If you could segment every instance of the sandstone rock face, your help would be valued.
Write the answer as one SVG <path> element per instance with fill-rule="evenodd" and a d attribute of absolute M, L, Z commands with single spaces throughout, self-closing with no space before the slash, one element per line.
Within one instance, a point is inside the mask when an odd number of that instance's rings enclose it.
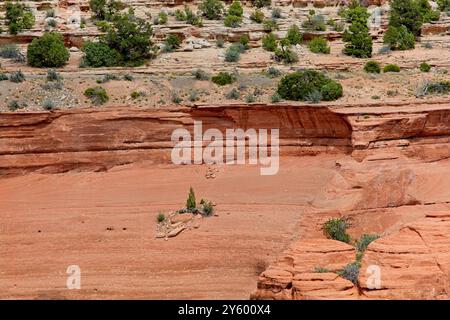
<path fill-rule="evenodd" d="M 344 243 L 338 241 L 326 239 L 309 239 L 296 242 L 286 251 L 282 254 L 280 258 L 259 276 L 257 289 L 251 296 L 252 299 L 275 299 L 288 300 L 292 299 L 301 300 L 305 299 L 348 298 L 354 298 L 358 295 L 356 289 L 350 281 L 341 278 L 336 274 L 332 272 L 340 269 L 355 257 L 355 251 L 353 247 Z M 325 268 L 331 272 L 322 273 L 315 272 L 316 268 Z"/>

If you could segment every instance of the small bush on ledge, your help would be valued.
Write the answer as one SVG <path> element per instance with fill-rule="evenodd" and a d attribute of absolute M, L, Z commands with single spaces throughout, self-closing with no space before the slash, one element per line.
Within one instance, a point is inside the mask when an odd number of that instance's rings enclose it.
<path fill-rule="evenodd" d="M 375 61 L 369 61 L 365 64 L 364 69 L 364 71 L 368 73 L 379 73 L 381 72 L 381 68 L 379 63 Z"/>
<path fill-rule="evenodd" d="M 384 73 L 389 72 L 400 72 L 400 67 L 398 65 L 394 64 L 390 64 L 386 65 L 383 69 L 383 71 Z"/>
<path fill-rule="evenodd" d="M 212 82 L 220 86 L 222 86 L 233 83 L 235 81 L 235 77 L 231 74 L 227 72 L 219 72 L 219 73 L 211 78 Z"/>
<path fill-rule="evenodd" d="M 106 103 L 109 99 L 109 97 L 105 89 L 99 86 L 96 87 L 85 89 L 84 95 L 89 98 L 90 98 L 91 102 L 96 105 L 100 105 Z"/>
<path fill-rule="evenodd" d="M 348 224 L 345 218 L 333 218 L 324 223 L 323 228 L 323 229 L 325 233 L 329 238 L 347 243 L 351 242 L 350 241 L 350 237 L 347 233 L 346 231 L 348 227 Z"/>

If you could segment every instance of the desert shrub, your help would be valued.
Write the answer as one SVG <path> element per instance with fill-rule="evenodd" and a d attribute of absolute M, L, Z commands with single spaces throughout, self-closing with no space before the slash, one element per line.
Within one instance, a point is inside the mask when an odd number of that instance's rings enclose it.
<path fill-rule="evenodd" d="M 298 61 L 298 57 L 296 53 L 292 50 L 289 41 L 286 39 L 282 39 L 280 42 L 280 48 L 276 48 L 274 53 L 275 53 L 274 57 L 276 61 L 281 62 L 283 62 L 287 64 L 294 63 Z"/>
<path fill-rule="evenodd" d="M 94 15 L 94 18 L 98 20 L 103 20 L 110 21 L 113 19 L 114 15 L 118 13 L 119 11 L 120 10 L 124 8 L 124 6 L 120 1 L 112 0 L 90 0 L 89 2 L 90 8 Z"/>
<path fill-rule="evenodd" d="M 277 47 L 277 41 L 275 36 L 273 33 L 269 33 L 262 38 L 262 46 L 265 50 L 270 51 L 275 51 Z"/>
<path fill-rule="evenodd" d="M 313 92 L 308 93 L 305 100 L 311 103 L 318 103 L 323 100 L 323 97 L 320 91 L 316 90 L 312 91 Z"/>
<path fill-rule="evenodd" d="M 443 12 L 448 11 L 446 12 L 450 11 L 450 0 L 436 0 L 436 2 L 438 6 L 439 10 L 441 10 Z"/>
<path fill-rule="evenodd" d="M 8 74 L 2 73 L 0 73 L 0 81 L 5 81 L 9 79 L 7 75 Z"/>
<path fill-rule="evenodd" d="M 52 69 L 49 69 L 47 72 L 47 81 L 61 81 L 63 79 L 61 75 L 56 71 Z"/>
<path fill-rule="evenodd" d="M 274 19 L 278 19 L 282 18 L 282 16 L 281 9 L 279 8 L 273 8 L 272 12 L 271 13 L 271 17 Z"/>
<path fill-rule="evenodd" d="M 191 89 L 189 92 L 188 100 L 192 102 L 199 100 L 198 94 L 199 95 L 198 91 L 194 89 Z"/>
<path fill-rule="evenodd" d="M 346 44 L 345 43 L 344 54 L 360 58 L 367 58 L 372 56 L 372 39 L 369 33 L 369 29 L 367 25 L 367 21 L 370 15 L 367 10 L 367 9 L 359 5 L 355 5 L 355 6 L 348 9 L 345 16 L 348 22 L 352 24 L 345 31 L 343 35 L 343 40 Z"/>
<path fill-rule="evenodd" d="M 196 209 L 196 200 L 194 191 L 192 187 L 190 187 L 188 197 L 186 203 L 186 209 L 191 210 Z"/>
<path fill-rule="evenodd" d="M 228 9 L 228 15 L 242 17 L 243 13 L 243 9 L 241 4 L 238 0 L 234 0 Z"/>
<path fill-rule="evenodd" d="M 164 222 L 166 219 L 165 215 L 164 214 L 160 212 L 159 214 L 158 212 L 156 219 L 158 223 Z"/>
<path fill-rule="evenodd" d="M 180 47 L 181 44 L 181 40 L 179 36 L 175 34 L 168 34 L 166 37 L 164 44 L 164 51 L 169 52 L 171 52 Z"/>
<path fill-rule="evenodd" d="M 202 21 L 201 17 L 197 15 L 186 5 L 184 7 L 184 11 L 177 9 L 175 13 L 176 20 L 181 21 L 185 21 L 190 24 L 196 26 L 202 26 Z"/>
<path fill-rule="evenodd" d="M 42 88 L 47 91 L 49 91 L 62 90 L 64 87 L 64 85 L 62 81 L 49 81 L 51 82 L 46 82 L 46 83 L 42 85 Z"/>
<path fill-rule="evenodd" d="M 82 60 L 82 66 L 98 68 L 96 67 L 107 67 L 114 66 L 120 64 L 121 58 L 120 54 L 116 50 L 112 49 L 105 43 L 86 41 L 83 45 L 82 50 L 84 53 Z"/>
<path fill-rule="evenodd" d="M 12 72 L 9 78 L 10 81 L 16 83 L 20 83 L 24 81 L 25 81 L 25 77 L 23 73 L 21 72 L 22 71 Z"/>
<path fill-rule="evenodd" d="M 356 285 L 358 282 L 358 278 L 360 266 L 360 262 L 355 261 L 355 262 L 347 264 L 345 267 L 337 272 L 341 277 L 346 279 L 350 281 Z"/>
<path fill-rule="evenodd" d="M 204 70 L 200 69 L 195 69 L 197 70 L 193 71 L 193 75 L 196 80 L 209 80 L 210 77 L 209 76 Z"/>
<path fill-rule="evenodd" d="M 222 86 L 233 83 L 235 81 L 235 77 L 231 74 L 227 72 L 219 72 L 219 73 L 211 78 L 212 82 L 220 86 Z"/>
<path fill-rule="evenodd" d="M 238 100 L 241 95 L 237 89 L 235 88 L 234 88 L 229 91 L 231 92 L 228 92 L 225 96 L 225 98 L 232 100 Z"/>
<path fill-rule="evenodd" d="M 431 70 L 431 66 L 425 62 L 422 62 L 419 67 L 420 71 L 425 72 L 429 72 Z"/>
<path fill-rule="evenodd" d="M 278 25 L 276 21 L 277 20 L 271 19 L 265 19 L 263 22 L 263 27 L 265 31 L 269 32 L 273 31 L 278 30 Z"/>
<path fill-rule="evenodd" d="M 158 25 L 163 25 L 167 24 L 168 20 L 168 14 L 162 11 L 160 12 L 159 12 L 157 16 L 155 16 L 153 20 L 153 24 Z"/>
<path fill-rule="evenodd" d="M 294 24 L 295 25 L 291 25 L 288 30 L 286 35 L 286 39 L 290 41 L 288 42 L 292 45 L 296 45 L 301 43 L 302 41 L 302 35 L 298 26 Z"/>
<path fill-rule="evenodd" d="M 314 272 L 317 273 L 327 273 L 331 272 L 330 270 L 322 267 L 316 266 Z"/>
<path fill-rule="evenodd" d="M 403 25 L 399 27 L 389 26 L 383 37 L 383 42 L 389 46 L 391 50 L 407 50 L 415 48 L 415 38 L 412 32 L 408 31 L 409 30 Z"/>
<path fill-rule="evenodd" d="M 432 8 L 428 0 L 416 0 L 416 5 L 417 5 L 422 16 L 423 22 L 426 23 L 439 20 L 440 15 L 440 11 L 438 10 L 432 10 Z"/>
<path fill-rule="evenodd" d="M 129 81 L 133 81 L 134 79 L 133 75 L 129 74 L 125 74 L 123 77 L 124 80 Z"/>
<path fill-rule="evenodd" d="M 55 108 L 56 107 L 53 101 L 48 99 L 44 100 L 44 101 L 42 106 L 44 110 L 51 110 Z"/>
<path fill-rule="evenodd" d="M 381 72 L 381 68 L 379 63 L 375 61 L 369 61 L 365 64 L 364 69 L 364 71 L 368 73 L 379 73 Z"/>
<path fill-rule="evenodd" d="M 426 80 L 417 86 L 416 90 L 416 94 L 415 92 L 416 97 L 421 97 L 425 96 L 429 94 L 446 94 L 450 92 L 450 81 L 430 81 Z"/>
<path fill-rule="evenodd" d="M 214 207 L 212 202 L 204 199 L 201 199 L 200 203 L 201 207 L 201 210 L 204 215 L 209 216 L 213 215 L 214 211 Z"/>
<path fill-rule="evenodd" d="M 323 229 L 326 235 L 332 239 L 348 243 L 350 242 L 350 237 L 347 233 L 346 231 L 348 227 L 348 224 L 345 218 L 332 218 L 323 224 Z"/>
<path fill-rule="evenodd" d="M 325 95 L 324 99 L 331 100 L 335 100 L 342 96 L 342 88 L 340 84 L 317 71 L 313 70 L 307 70 L 303 71 L 298 71 L 285 76 L 279 82 L 277 91 L 283 99 L 296 101 L 301 100 L 306 101 L 308 96 L 315 91 L 319 92 L 323 95 Z"/>
<path fill-rule="evenodd" d="M 28 65 L 35 67 L 60 67 L 64 65 L 68 60 L 70 55 L 68 49 L 64 46 L 64 42 L 62 36 L 57 33 L 52 32 L 50 33 L 46 33 L 41 37 L 33 40 L 29 46 L 28 45 L 27 55 Z"/>
<path fill-rule="evenodd" d="M 8 103 L 8 109 L 11 111 L 15 111 L 24 107 L 24 106 L 20 104 L 17 100 L 13 100 Z"/>
<path fill-rule="evenodd" d="M 108 32 L 101 40 L 101 42 L 106 44 L 113 50 L 119 53 L 121 58 L 119 63 L 130 66 L 136 66 L 142 64 L 147 59 L 152 57 L 152 52 L 154 48 L 151 38 L 153 32 L 150 24 L 143 19 L 136 17 L 131 14 L 120 14 L 116 15 Z"/>
<path fill-rule="evenodd" d="M 7 59 L 12 59 L 17 62 L 24 62 L 26 61 L 26 57 L 24 55 L 20 50 L 17 45 L 13 44 L 9 44 L 2 46 L 0 49 L 0 57 Z"/>
<path fill-rule="evenodd" d="M 245 102 L 248 103 L 254 103 L 256 100 L 256 96 L 253 94 L 248 94 L 245 98 Z"/>
<path fill-rule="evenodd" d="M 271 103 L 277 103 L 281 101 L 282 99 L 280 95 L 276 92 L 271 96 L 270 100 L 271 98 Z"/>
<path fill-rule="evenodd" d="M 35 18 L 33 14 L 25 8 L 23 4 L 7 2 L 6 5 L 6 23 L 9 29 L 10 34 L 14 35 L 26 29 L 31 29 L 35 22 Z"/>
<path fill-rule="evenodd" d="M 224 7 L 221 1 L 217 0 L 203 0 L 203 2 L 199 5 L 199 9 L 204 17 L 211 20 L 217 20 L 221 18 L 224 8 Z"/>
<path fill-rule="evenodd" d="M 101 32 L 106 32 L 108 31 L 110 27 L 110 23 L 108 21 L 104 20 L 98 20 L 100 21 L 96 21 L 95 24 Z"/>
<path fill-rule="evenodd" d="M 270 6 L 271 4 L 271 0 L 252 0 L 253 7 L 254 6 L 258 8 L 267 7 L 265 6 Z"/>
<path fill-rule="evenodd" d="M 237 28 L 240 27 L 240 23 L 242 22 L 242 17 L 238 16 L 231 15 L 227 15 L 224 20 L 224 25 L 227 27 L 233 28 Z"/>
<path fill-rule="evenodd" d="M 231 46 L 226 50 L 225 55 L 225 61 L 228 62 L 237 62 L 240 58 L 240 51 L 237 47 Z"/>
<path fill-rule="evenodd" d="M 345 25 L 342 23 L 341 22 L 339 23 L 334 20 L 330 18 L 327 22 L 327 25 L 333 28 L 334 31 L 341 32 L 344 30 Z"/>
<path fill-rule="evenodd" d="M 322 37 L 318 37 L 313 39 L 308 43 L 308 46 L 311 52 L 316 53 L 329 54 L 330 52 L 330 45 L 329 47 L 327 40 Z"/>
<path fill-rule="evenodd" d="M 245 49 L 243 50 L 247 50 L 251 47 L 249 47 L 250 40 L 248 35 L 245 34 L 240 37 L 239 42 L 242 46 Z"/>
<path fill-rule="evenodd" d="M 383 71 L 384 73 L 389 72 L 400 72 L 400 67 L 397 65 L 393 64 L 390 64 L 386 65 L 383 69 Z"/>
<path fill-rule="evenodd" d="M 257 9 L 250 15 L 250 19 L 255 22 L 258 23 L 262 23 L 264 21 L 265 17 L 264 13 L 261 10 Z"/>
<path fill-rule="evenodd" d="M 360 238 L 356 243 L 356 249 L 360 252 L 364 252 L 367 248 L 369 244 L 380 237 L 379 235 L 375 234 L 363 234 Z"/>
<path fill-rule="evenodd" d="M 55 10 L 53 9 L 50 9 L 46 10 L 46 16 L 47 18 L 54 17 L 55 15 Z"/>
<path fill-rule="evenodd" d="M 53 28 L 55 28 L 57 25 L 57 21 L 54 19 L 51 19 L 47 20 L 47 25 Z"/>
<path fill-rule="evenodd" d="M 94 105 L 100 105 L 106 103 L 109 99 L 109 97 L 105 89 L 99 86 L 96 87 L 85 89 L 84 95 L 89 98 Z"/>
<path fill-rule="evenodd" d="M 179 95 L 177 92 L 172 92 L 171 97 L 171 101 L 176 104 L 180 104 L 183 100 Z"/>
<path fill-rule="evenodd" d="M 280 70 L 274 67 L 269 67 L 266 72 L 267 75 L 271 78 L 275 78 L 281 76 L 281 74 L 282 74 Z"/>
<path fill-rule="evenodd" d="M 310 10 L 309 14 L 306 20 L 302 23 L 302 27 L 309 31 L 324 31 L 326 30 L 326 26 L 324 17 L 320 15 L 316 15 L 314 10 Z"/>

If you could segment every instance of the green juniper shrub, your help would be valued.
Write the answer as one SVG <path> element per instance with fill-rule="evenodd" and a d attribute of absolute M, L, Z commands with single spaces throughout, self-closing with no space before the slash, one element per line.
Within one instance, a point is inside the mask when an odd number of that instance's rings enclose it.
<path fill-rule="evenodd" d="M 157 215 L 156 219 L 158 223 L 161 223 L 165 221 L 166 219 L 165 215 L 163 213 L 159 212 Z"/>
<path fill-rule="evenodd" d="M 325 233 L 329 238 L 347 243 L 351 242 L 350 241 L 350 237 L 347 233 L 348 224 L 345 218 L 332 218 L 323 224 L 323 229 Z"/>
<path fill-rule="evenodd" d="M 26 9 L 24 5 L 18 3 L 6 2 L 6 13 L 5 17 L 6 19 L 6 23 L 9 29 L 10 34 L 15 35 L 22 31 L 26 29 L 31 29 L 35 23 L 35 18 L 33 14 L 27 9 Z"/>
<path fill-rule="evenodd" d="M 397 65 L 393 64 L 390 64 L 386 65 L 383 69 L 383 71 L 384 73 L 389 72 L 400 72 L 400 67 Z"/>
<path fill-rule="evenodd" d="M 0 81 L 5 81 L 9 79 L 7 74 L 3 73 L 0 73 Z"/>
<path fill-rule="evenodd" d="M 219 73 L 211 78 L 212 82 L 220 86 L 222 86 L 233 83 L 236 80 L 234 76 L 231 74 L 227 72 L 219 72 Z"/>
<path fill-rule="evenodd" d="M 313 39 L 308 43 L 308 46 L 311 52 L 316 53 L 329 54 L 330 52 L 330 45 L 329 47 L 327 40 L 322 37 L 317 37 Z"/>
<path fill-rule="evenodd" d="M 217 0 L 203 0 L 201 4 L 199 5 L 199 9 L 204 17 L 211 20 L 216 20 L 220 19 L 223 13 L 224 9 L 224 7 L 221 1 Z"/>
<path fill-rule="evenodd" d="M 104 20 L 98 20 L 100 21 L 96 21 L 95 24 L 101 32 L 106 32 L 108 31 L 110 27 L 110 23 L 108 21 Z"/>
<path fill-rule="evenodd" d="M 181 46 L 181 40 L 179 36 L 175 34 L 168 34 L 166 37 L 164 44 L 164 51 L 169 52 L 171 52 L 177 49 Z"/>
<path fill-rule="evenodd" d="M 20 71 L 16 71 L 18 72 L 14 72 L 9 76 L 9 80 L 14 83 L 20 83 L 24 81 L 25 81 L 25 77 L 23 73 Z"/>
<path fill-rule="evenodd" d="M 243 13 L 243 9 L 241 4 L 240 1 L 236 0 L 234 0 L 228 9 L 228 15 L 240 17 L 242 17 Z"/>
<path fill-rule="evenodd" d="M 263 22 L 263 27 L 265 31 L 269 32 L 273 31 L 278 30 L 278 23 L 273 19 L 265 19 Z"/>
<path fill-rule="evenodd" d="M 275 49 L 275 53 L 274 57 L 276 61 L 281 62 L 283 62 L 287 64 L 294 63 L 298 61 L 298 57 L 296 53 L 292 51 L 291 46 L 288 40 L 285 38 L 280 41 L 280 47 Z"/>
<path fill-rule="evenodd" d="M 63 37 L 59 33 L 51 32 L 49 33 L 45 33 L 42 37 L 34 39 L 28 47 L 27 54 L 27 60 L 29 65 L 35 67 L 60 67 L 66 64 L 70 56 L 68 49 L 64 45 Z"/>
<path fill-rule="evenodd" d="M 120 10 L 124 8 L 124 4 L 119 1 L 113 0 L 90 0 L 89 2 L 90 8 L 94 15 L 94 19 L 99 20 L 104 20 L 109 21 L 113 19 L 114 15 L 118 13 Z"/>
<path fill-rule="evenodd" d="M 271 32 L 263 37 L 262 40 L 262 46 L 265 50 L 273 52 L 276 50 L 277 46 L 277 41 L 275 35 Z"/>
<path fill-rule="evenodd" d="M 436 2 L 440 11 L 445 12 L 447 11 L 448 13 L 450 10 L 450 0 L 436 0 Z"/>
<path fill-rule="evenodd" d="M 190 187 L 188 197 L 186 203 L 186 209 L 188 210 L 192 210 L 196 209 L 196 202 L 195 193 L 192 187 Z"/>
<path fill-rule="evenodd" d="M 408 31 L 407 27 L 403 25 L 399 27 L 389 26 L 383 37 L 383 42 L 389 46 L 391 50 L 407 50 L 415 48 L 415 38 L 413 32 Z"/>
<path fill-rule="evenodd" d="M 309 95 L 316 91 L 321 93 L 323 99 L 327 101 L 330 100 L 335 100 L 341 97 L 343 93 L 342 90 L 342 86 L 337 82 L 329 78 L 322 73 L 314 70 L 305 70 L 303 71 L 298 71 L 285 76 L 279 82 L 277 91 L 283 99 L 296 101 L 300 100 L 307 101 L 308 95 Z"/>
<path fill-rule="evenodd" d="M 380 236 L 376 234 L 363 234 L 360 238 L 356 243 L 356 249 L 360 252 L 364 252 L 367 248 L 370 243 L 379 238 L 380 238 Z"/>
<path fill-rule="evenodd" d="M 250 40 L 248 35 L 245 34 L 240 37 L 239 42 L 241 44 L 245 50 L 248 50 L 250 48 L 249 44 Z"/>
<path fill-rule="evenodd" d="M 196 15 L 186 4 L 184 7 L 184 11 L 177 9 L 175 12 L 175 16 L 176 20 L 180 21 L 184 21 L 192 25 L 201 27 L 203 25 L 201 17 Z"/>
<path fill-rule="evenodd" d="M 292 45 L 296 45 L 301 43 L 303 38 L 299 28 L 296 24 L 290 26 L 287 32 L 286 39 L 288 39 L 290 44 Z"/>
<path fill-rule="evenodd" d="M 205 199 L 201 199 L 200 203 L 201 207 L 201 212 L 206 216 L 210 216 L 214 214 L 214 206 L 212 202 Z"/>
<path fill-rule="evenodd" d="M 369 61 L 365 64 L 364 69 L 364 71 L 368 73 L 379 73 L 381 72 L 381 68 L 379 63 L 375 61 Z"/>
<path fill-rule="evenodd" d="M 258 23 L 262 23 L 264 21 L 265 17 L 264 13 L 261 10 L 257 9 L 250 15 L 250 19 L 255 22 Z"/>
<path fill-rule="evenodd" d="M 95 87 L 89 88 L 85 90 L 84 95 L 89 98 L 94 105 L 100 105 L 106 103 L 109 99 L 109 97 L 105 89 L 99 86 Z"/>
<path fill-rule="evenodd" d="M 85 53 L 82 59 L 81 66 L 97 68 L 98 67 L 108 67 L 115 66 L 120 64 L 121 58 L 120 54 L 115 49 L 111 49 L 106 43 L 87 41 L 83 43 L 82 50 Z"/>
<path fill-rule="evenodd" d="M 345 267 L 337 272 L 339 276 L 350 281 L 356 285 L 358 282 L 358 278 L 360 266 L 360 262 L 355 261 L 355 262 L 347 264 Z"/>
<path fill-rule="evenodd" d="M 201 69 L 195 69 L 197 70 L 193 71 L 193 75 L 196 80 L 209 80 L 210 78 L 210 77 L 207 73 L 207 72 Z"/>
<path fill-rule="evenodd" d="M 238 16 L 231 15 L 227 15 L 224 20 L 224 25 L 227 27 L 233 28 L 237 28 L 241 26 L 240 25 L 242 21 L 242 17 Z"/>
<path fill-rule="evenodd" d="M 346 43 L 343 52 L 348 55 L 360 58 L 367 58 L 372 56 L 372 46 L 373 44 L 372 39 L 369 33 L 369 29 L 367 25 L 367 21 L 370 15 L 365 7 L 360 6 L 355 4 L 354 7 L 349 8 L 346 12 L 346 20 L 351 24 L 344 32 L 343 37 L 343 41 Z"/>
<path fill-rule="evenodd" d="M 240 94 L 238 90 L 235 88 L 234 88 L 224 96 L 227 97 L 225 98 L 232 100 L 236 100 L 240 98 Z"/>
<path fill-rule="evenodd" d="M 389 27 L 394 27 L 398 28 L 402 26 L 402 25 L 406 27 L 409 32 L 413 33 L 414 36 L 420 36 L 422 24 L 423 24 L 423 16 L 420 8 L 416 0 L 391 0 L 390 3 Z"/>
<path fill-rule="evenodd" d="M 218 38 L 216 41 L 216 46 L 219 48 L 223 48 L 225 44 L 225 42 L 223 38 Z"/>
<path fill-rule="evenodd" d="M 429 72 L 431 70 L 431 66 L 427 63 L 426 62 L 422 62 L 419 67 L 420 71 L 425 72 Z"/>

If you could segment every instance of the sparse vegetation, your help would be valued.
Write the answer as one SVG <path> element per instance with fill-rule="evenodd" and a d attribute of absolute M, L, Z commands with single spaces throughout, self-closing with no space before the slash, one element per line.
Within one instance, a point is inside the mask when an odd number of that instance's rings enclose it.
<path fill-rule="evenodd" d="M 264 21 L 265 17 L 264 13 L 261 10 L 257 9 L 250 15 L 250 19 L 255 22 L 258 23 L 262 23 Z"/>
<path fill-rule="evenodd" d="M 327 41 L 322 37 L 318 37 L 313 39 L 308 43 L 308 48 L 309 48 L 311 52 L 316 53 L 329 54 L 330 52 L 330 46 L 329 46 Z"/>
<path fill-rule="evenodd" d="M 353 4 L 346 12 L 345 16 L 347 20 L 351 25 L 345 31 L 343 35 L 343 40 L 346 44 L 345 43 L 344 53 L 348 55 L 360 58 L 368 58 L 372 56 L 372 39 L 369 33 L 369 29 L 367 25 L 367 21 L 370 16 L 366 8 L 358 4 Z"/>
<path fill-rule="evenodd" d="M 221 1 L 217 0 L 202 0 L 204 1 L 200 4 L 199 9 L 204 17 L 211 20 L 216 20 L 220 19 L 223 13 L 224 7 Z"/>
<path fill-rule="evenodd" d="M 380 236 L 376 234 L 363 234 L 360 238 L 356 243 L 356 249 L 360 252 L 364 252 L 367 248 L 369 244 L 379 238 Z"/>
<path fill-rule="evenodd" d="M 203 80 L 203 81 L 211 79 L 210 78 L 210 76 L 204 70 L 200 69 L 196 69 L 193 73 L 194 78 L 197 80 Z"/>
<path fill-rule="evenodd" d="M 323 229 L 326 235 L 332 239 L 348 243 L 350 242 L 350 237 L 347 233 L 348 224 L 345 218 L 332 218 L 323 224 Z"/>
<path fill-rule="evenodd" d="M 286 38 L 289 42 L 292 45 L 296 45 L 301 43 L 302 41 L 302 35 L 298 26 L 294 24 L 295 25 L 290 26 L 287 32 Z"/>
<path fill-rule="evenodd" d="M 275 49 L 275 54 L 274 56 L 275 60 L 279 62 L 283 62 L 287 64 L 294 63 L 298 61 L 298 57 L 296 53 L 291 49 L 291 45 L 287 39 L 282 39 L 280 42 L 280 47 Z"/>
<path fill-rule="evenodd" d="M 235 88 L 234 88 L 224 96 L 227 97 L 225 98 L 232 100 L 236 100 L 240 98 L 240 94 L 238 90 Z"/>
<path fill-rule="evenodd" d="M 181 44 L 181 40 L 179 36 L 176 34 L 168 34 L 166 37 L 164 44 L 164 51 L 167 52 L 171 52 L 179 48 Z"/>
<path fill-rule="evenodd" d="M 192 187 L 190 187 L 188 197 L 186 201 L 186 209 L 191 210 L 196 209 L 196 202 L 195 193 Z"/>
<path fill-rule="evenodd" d="M 400 72 L 400 67 L 398 65 L 394 64 L 390 64 L 386 65 L 383 69 L 384 74 L 385 73 L 390 72 Z"/>
<path fill-rule="evenodd" d="M 262 45 L 265 50 L 273 52 L 275 51 L 277 47 L 277 43 L 275 35 L 273 33 L 269 33 L 262 38 Z"/>
<path fill-rule="evenodd" d="M 6 23 L 8 27 L 10 34 L 15 35 L 22 31 L 27 29 L 31 29 L 35 23 L 35 18 L 31 11 L 29 11 L 23 4 L 18 3 L 6 2 Z"/>
<path fill-rule="evenodd" d="M 96 87 L 85 89 L 84 95 L 89 98 L 94 105 L 100 105 L 106 103 L 109 99 L 109 97 L 105 89 L 99 86 Z"/>
<path fill-rule="evenodd" d="M 201 207 L 201 209 L 202 213 L 206 216 L 210 216 L 214 214 L 214 207 L 212 202 L 205 199 L 201 199 L 200 203 Z"/>
<path fill-rule="evenodd" d="M 360 263 L 356 261 L 346 265 L 345 267 L 337 272 L 341 277 L 346 279 L 350 281 L 356 285 L 358 283 L 358 279 L 360 267 Z"/>
<path fill-rule="evenodd" d="M 407 50 L 415 48 L 415 41 L 414 34 L 407 29 L 404 25 L 399 27 L 389 26 L 383 37 L 383 42 L 388 45 L 391 50 Z"/>
<path fill-rule="evenodd" d="M 231 74 L 227 72 L 219 72 L 219 73 L 211 78 L 212 82 L 220 86 L 222 86 L 233 83 L 235 81 L 235 77 Z"/>
<path fill-rule="evenodd" d="M 326 31 L 326 26 L 324 17 L 320 15 L 316 15 L 314 10 L 310 10 L 307 19 L 302 23 L 302 27 L 309 31 Z"/>
<path fill-rule="evenodd" d="M 419 67 L 420 71 L 423 72 L 429 72 L 431 70 L 431 66 L 427 63 L 426 62 L 422 62 Z"/>
<path fill-rule="evenodd" d="M 12 73 L 11 74 L 9 78 L 10 81 L 16 83 L 20 83 L 24 81 L 25 81 L 25 76 L 20 70 Z"/>
<path fill-rule="evenodd" d="M 156 219 L 158 223 L 161 223 L 165 221 L 166 219 L 165 215 L 163 213 L 159 212 L 157 215 Z"/>

